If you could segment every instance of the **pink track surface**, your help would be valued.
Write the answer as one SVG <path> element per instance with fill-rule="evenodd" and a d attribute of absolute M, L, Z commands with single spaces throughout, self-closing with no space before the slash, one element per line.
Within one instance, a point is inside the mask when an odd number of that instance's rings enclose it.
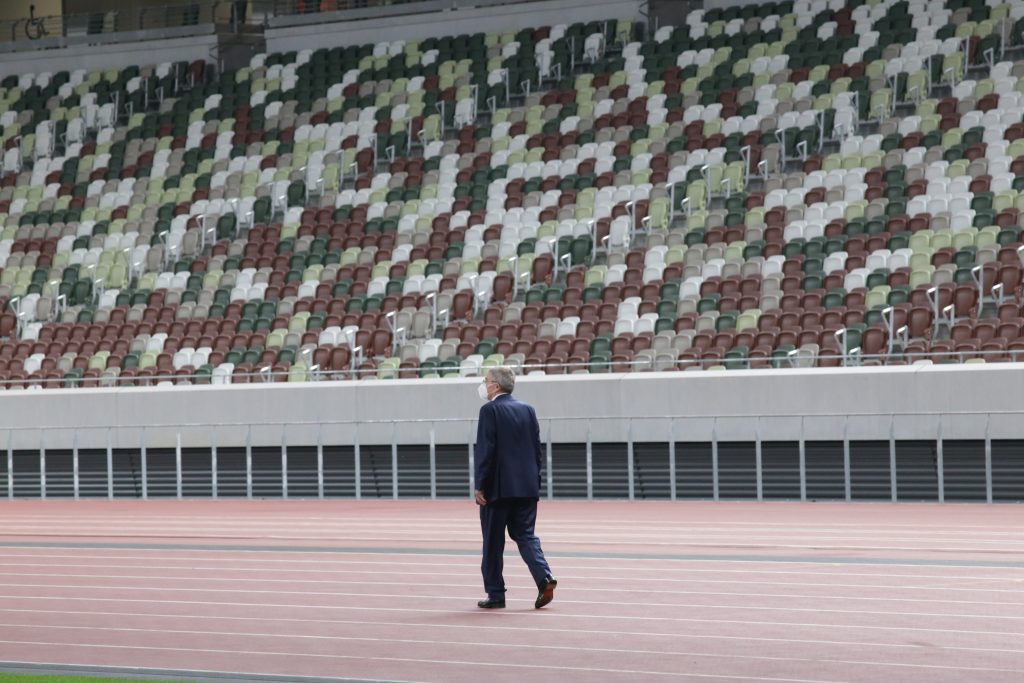
<path fill-rule="evenodd" d="M 469 502 L 391 501 L 158 501 L 94 502 L 19 501 L 0 503 L 0 669 L 32 664 L 113 667 L 128 673 L 162 671 L 231 673 L 240 681 L 263 675 L 370 680 L 462 682 L 687 680 L 691 681 L 1024 682 L 1024 508 L 1014 506 L 877 504 L 541 502 L 538 531 L 559 584 L 554 603 L 542 610 L 533 610 L 534 590 L 523 562 L 511 554 L 506 557 L 507 610 L 480 611 L 479 530 L 475 507 Z"/>

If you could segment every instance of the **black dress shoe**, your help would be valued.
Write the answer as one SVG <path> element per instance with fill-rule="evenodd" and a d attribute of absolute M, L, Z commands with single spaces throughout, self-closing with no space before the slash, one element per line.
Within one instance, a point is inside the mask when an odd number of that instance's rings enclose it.
<path fill-rule="evenodd" d="M 487 599 L 481 600 L 477 603 L 479 608 L 490 609 L 500 609 L 506 607 L 505 600 L 499 600 L 488 598 Z"/>
<path fill-rule="evenodd" d="M 535 604 L 535 610 L 543 607 L 551 602 L 554 596 L 554 591 L 557 585 L 557 580 L 548 575 L 538 586 L 538 595 Z"/>

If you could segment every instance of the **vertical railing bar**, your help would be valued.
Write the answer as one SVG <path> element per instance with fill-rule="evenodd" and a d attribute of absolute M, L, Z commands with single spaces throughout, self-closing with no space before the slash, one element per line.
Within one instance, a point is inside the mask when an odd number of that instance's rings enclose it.
<path fill-rule="evenodd" d="M 586 458 L 586 482 L 587 500 L 593 500 L 593 463 L 592 440 L 592 423 L 588 418 L 587 425 Z"/>
<path fill-rule="evenodd" d="M 245 450 L 246 456 L 246 494 L 248 499 L 252 499 L 253 495 L 253 472 L 252 449 L 252 426 L 248 424 L 247 430 Z"/>
<path fill-rule="evenodd" d="M 720 498 L 719 455 L 717 429 L 717 417 L 713 419 L 712 434 L 712 473 L 713 495 L 713 500 L 718 501 Z"/>
<path fill-rule="evenodd" d="M 148 461 L 146 441 L 145 436 L 147 427 L 143 426 L 140 430 L 140 453 L 142 477 L 142 495 L 144 500 L 148 499 Z"/>
<path fill-rule="evenodd" d="M 475 436 L 472 427 L 472 422 L 470 424 L 469 436 L 467 442 L 468 468 L 468 481 L 469 495 L 470 499 L 474 499 L 475 495 Z"/>
<path fill-rule="evenodd" d="M 898 498 L 897 491 L 897 469 L 896 454 L 895 431 L 895 416 L 893 415 L 890 419 L 889 450 L 890 472 L 890 494 L 892 502 L 896 502 Z"/>
<path fill-rule="evenodd" d="M 113 459 L 112 454 L 111 431 L 109 427 L 106 430 L 106 445 L 107 467 L 107 487 L 108 499 L 114 499 L 113 484 Z"/>
<path fill-rule="evenodd" d="M 280 452 L 282 476 L 281 489 L 283 499 L 287 499 L 289 496 L 288 458 L 288 448 L 286 432 L 287 432 L 287 425 L 282 425 L 281 434 L 281 448 Z"/>
<path fill-rule="evenodd" d="M 936 434 L 936 461 L 937 491 L 938 501 L 941 503 L 945 502 L 944 461 L 942 426 L 943 422 L 941 416 L 939 416 Z"/>
<path fill-rule="evenodd" d="M 323 425 L 318 423 L 317 442 L 317 482 L 318 498 L 322 500 L 325 496 L 324 483 L 324 463 L 323 444 L 322 431 Z"/>
<path fill-rule="evenodd" d="M 549 419 L 547 425 L 546 460 L 546 481 L 547 497 L 550 501 L 554 496 L 553 454 L 552 431 L 552 420 Z"/>
<path fill-rule="evenodd" d="M 806 458 L 806 445 L 805 418 L 801 415 L 801 419 L 798 445 L 799 457 L 800 501 L 807 501 L 807 481 Z"/>
<path fill-rule="evenodd" d="M 392 470 L 392 498 L 397 500 L 399 496 L 398 477 L 398 457 L 397 434 L 397 422 L 392 422 L 391 462 Z"/>
<path fill-rule="evenodd" d="M 211 464 L 211 475 L 212 499 L 219 499 L 219 480 L 218 445 L 217 432 L 216 427 L 212 427 L 210 434 Z"/>
<path fill-rule="evenodd" d="M 7 451 L 7 479 L 8 499 L 14 499 L 14 479 L 13 456 L 13 430 L 8 430 Z"/>
<path fill-rule="evenodd" d="M 434 423 L 431 423 L 430 433 L 429 450 L 430 486 L 430 496 L 433 501 L 437 498 L 437 477 L 436 454 L 436 436 Z"/>
<path fill-rule="evenodd" d="M 74 499 L 77 500 L 80 498 L 80 478 L 79 463 L 78 440 L 78 432 L 76 429 L 73 433 L 72 459 L 73 471 L 73 489 Z"/>
<path fill-rule="evenodd" d="M 47 496 L 46 477 L 46 455 L 44 430 L 40 430 L 39 435 L 39 446 L 40 458 L 39 463 L 40 485 L 40 498 L 45 500 Z"/>
<path fill-rule="evenodd" d="M 635 458 L 633 438 L 633 420 L 629 417 L 627 431 L 627 459 L 628 481 L 628 497 L 630 501 L 635 500 Z"/>
<path fill-rule="evenodd" d="M 851 467 L 851 462 L 850 443 L 848 435 L 849 418 L 847 415 L 844 420 L 843 440 L 844 476 L 844 484 L 845 500 L 849 502 L 852 498 Z"/>
<path fill-rule="evenodd" d="M 761 434 L 761 420 L 759 416 L 756 421 L 755 434 L 755 463 L 756 485 L 756 495 L 759 502 L 764 500 L 763 489 L 763 458 Z"/>
<path fill-rule="evenodd" d="M 986 495 L 986 502 L 990 504 L 993 502 L 993 478 L 992 455 L 992 448 L 990 430 L 991 415 L 986 415 L 985 438 L 985 473 Z"/>
<path fill-rule="evenodd" d="M 674 502 L 677 498 L 677 489 L 676 474 L 677 470 L 676 453 L 676 448 L 674 432 L 675 420 L 669 419 L 669 471 L 670 499 Z"/>
<path fill-rule="evenodd" d="M 183 496 L 183 488 L 182 484 L 183 480 L 182 473 L 182 456 L 181 435 L 179 431 L 176 435 L 175 460 L 176 480 L 176 497 L 181 500 Z"/>
<path fill-rule="evenodd" d="M 357 423 L 354 428 L 353 439 L 354 476 L 355 480 L 355 497 L 357 500 L 362 498 L 361 473 L 361 449 L 359 437 L 359 429 Z"/>

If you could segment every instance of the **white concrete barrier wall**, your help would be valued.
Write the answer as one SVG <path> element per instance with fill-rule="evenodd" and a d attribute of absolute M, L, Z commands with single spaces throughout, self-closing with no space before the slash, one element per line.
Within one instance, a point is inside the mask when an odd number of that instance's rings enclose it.
<path fill-rule="evenodd" d="M 704 10 L 717 9 L 722 9 L 734 6 L 741 7 L 748 5 L 760 5 L 768 0 L 704 0 Z"/>
<path fill-rule="evenodd" d="M 135 65 L 155 65 L 163 62 L 209 60 L 217 52 L 217 37 L 213 34 L 211 25 L 209 34 L 161 39 L 152 35 L 147 39 L 134 42 L 120 42 L 107 44 L 81 45 L 58 49 L 5 53 L 0 56 L 0 78 L 13 74 L 71 71 L 78 69 L 121 69 Z"/>
<path fill-rule="evenodd" d="M 266 29 L 266 52 L 327 48 L 382 41 L 413 40 L 476 32 L 513 31 L 528 27 L 609 19 L 628 18 L 641 21 L 642 0 L 551 0 L 480 8 L 453 8 L 446 11 L 340 21 L 331 18 L 346 16 L 344 12 L 317 15 L 313 24 Z M 216 60 L 218 42 L 213 25 L 201 25 L 205 35 L 161 38 L 159 30 L 137 32 L 141 39 L 133 41 L 130 34 L 120 34 L 119 42 L 75 45 L 63 48 L 3 53 L 0 57 L 0 79 L 12 74 L 54 72 L 63 70 L 123 68 L 134 65 L 151 65 L 171 61 Z M 372 13 L 372 9 L 361 12 L 349 12 L 349 17 Z M 169 29 L 165 33 L 182 32 L 182 29 Z M 402 10 L 412 12 L 416 7 L 409 7 Z"/>
<path fill-rule="evenodd" d="M 275 52 L 361 44 L 380 41 L 415 40 L 467 33 L 516 31 L 523 28 L 611 19 L 627 18 L 642 21 L 642 0 L 551 0 L 547 2 L 534 2 L 478 8 L 461 8 L 440 12 L 376 18 L 325 24 L 321 23 L 268 29 L 265 33 L 268 52 Z"/>
<path fill-rule="evenodd" d="M 907 439 L 972 438 L 1014 439 L 1023 437 L 1024 364 L 626 374 L 579 376 L 533 376 L 520 378 L 515 395 L 537 407 L 544 439 L 559 443 L 608 442 L 642 441 L 776 440 Z M 472 442 L 480 403 L 476 393 L 477 378 L 460 379 L 335 382 L 287 384 L 20 391 L 0 391 L 0 450 L 12 448 L 104 448 L 109 440 L 114 448 L 173 446 L 179 433 L 184 447 L 226 446 L 261 445 L 336 444 L 427 444 L 433 428 L 437 444 Z"/>

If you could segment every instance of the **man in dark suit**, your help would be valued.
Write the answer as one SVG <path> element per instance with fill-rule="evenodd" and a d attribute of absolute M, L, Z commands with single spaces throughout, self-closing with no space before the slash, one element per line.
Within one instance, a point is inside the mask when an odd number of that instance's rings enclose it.
<path fill-rule="evenodd" d="M 552 577 L 534 529 L 540 488 L 542 463 L 538 423 L 534 408 L 511 397 L 516 377 L 510 369 L 502 367 L 490 369 L 479 389 L 480 397 L 487 402 L 480 410 L 475 455 L 475 498 L 479 506 L 483 539 L 482 571 L 487 598 L 478 602 L 480 608 L 505 608 L 505 586 L 502 574 L 506 528 L 527 565 L 539 589 L 534 608 L 540 608 L 552 601 L 557 581 Z"/>

